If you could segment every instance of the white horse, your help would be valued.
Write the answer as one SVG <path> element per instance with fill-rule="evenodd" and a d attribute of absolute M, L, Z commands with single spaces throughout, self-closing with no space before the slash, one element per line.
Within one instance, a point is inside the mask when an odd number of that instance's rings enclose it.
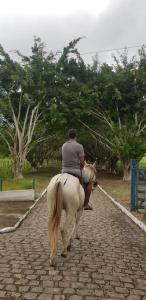
<path fill-rule="evenodd" d="M 63 251 L 61 255 L 66 258 L 67 254 L 67 251 L 70 251 L 71 244 L 71 240 L 75 232 L 77 238 L 78 238 L 77 233 L 77 226 L 82 213 L 83 212 L 85 195 L 84 189 L 80 183 L 78 178 L 70 174 L 66 173 L 62 173 L 57 175 L 52 178 L 47 188 L 47 200 L 49 213 L 48 232 L 49 241 L 50 247 L 50 264 L 53 265 L 55 264 L 55 258 L 57 250 L 58 233 L 60 225 L 61 215 L 63 209 L 66 213 L 66 217 L 64 225 L 61 231 L 63 246 Z M 94 183 L 96 182 L 96 173 L 95 164 L 89 164 L 85 163 L 84 170 L 85 174 L 89 177 L 91 182 Z"/>

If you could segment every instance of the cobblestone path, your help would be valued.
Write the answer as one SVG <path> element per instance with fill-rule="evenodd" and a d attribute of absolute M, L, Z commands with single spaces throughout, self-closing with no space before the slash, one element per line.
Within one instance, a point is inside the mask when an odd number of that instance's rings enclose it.
<path fill-rule="evenodd" d="M 0 299 L 11 300 L 18 299 L 59 300 L 94 300 L 99 299 L 106 300 L 111 299 L 146 300 L 146 234 L 140 229 L 118 209 L 114 205 L 107 197 L 98 190 L 93 192 L 92 201 L 94 211 L 84 211 L 81 221 L 79 231 L 81 239 L 73 241 L 73 247 L 67 259 L 60 257 L 61 245 L 59 241 L 58 258 L 57 266 L 54 268 L 49 266 L 49 251 L 47 235 L 47 208 L 45 199 L 41 200 L 32 211 L 27 218 L 15 232 L 0 235 Z"/>

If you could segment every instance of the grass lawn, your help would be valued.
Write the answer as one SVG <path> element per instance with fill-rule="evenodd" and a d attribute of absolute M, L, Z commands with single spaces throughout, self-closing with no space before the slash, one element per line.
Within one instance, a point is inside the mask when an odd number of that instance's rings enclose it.
<path fill-rule="evenodd" d="M 24 178 L 19 180 L 15 180 L 11 178 L 3 179 L 2 184 L 2 190 L 4 191 L 11 190 L 30 189 L 32 188 L 33 178 L 35 181 L 35 198 L 38 198 L 44 190 L 48 185 L 51 178 L 51 177 L 60 172 L 60 166 L 57 162 L 55 165 L 55 163 L 51 165 L 50 166 L 50 167 L 39 169 L 39 171 L 37 172 L 25 172 Z"/>
<path fill-rule="evenodd" d="M 32 187 L 32 175 L 26 175 L 24 179 L 18 180 L 9 179 L 3 180 L 3 191 L 12 190 L 16 190 L 31 189 Z M 41 194 L 43 191 L 47 186 L 49 182 L 51 177 L 49 175 L 47 176 L 45 175 L 33 174 L 33 178 L 35 179 L 35 198 L 38 198 Z"/>

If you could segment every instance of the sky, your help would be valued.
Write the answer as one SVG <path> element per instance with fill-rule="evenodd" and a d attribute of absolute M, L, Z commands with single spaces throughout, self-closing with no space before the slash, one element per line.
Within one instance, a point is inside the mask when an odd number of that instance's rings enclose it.
<path fill-rule="evenodd" d="M 136 54 L 141 45 L 146 44 L 145 27 L 146 29 L 146 0 L 4 0 L 0 0 L 0 43 L 12 58 L 16 59 L 15 48 L 25 55 L 30 55 L 33 42 L 34 36 L 40 37 L 45 44 L 47 52 L 54 51 L 52 52 L 62 51 L 64 46 L 67 46 L 70 41 L 79 37 L 84 37 L 78 44 L 78 49 L 86 63 L 92 63 L 92 58 L 97 54 L 100 61 L 111 62 L 111 55 L 118 53 L 115 49 L 124 48 L 125 46 L 129 47 L 129 56 Z"/>

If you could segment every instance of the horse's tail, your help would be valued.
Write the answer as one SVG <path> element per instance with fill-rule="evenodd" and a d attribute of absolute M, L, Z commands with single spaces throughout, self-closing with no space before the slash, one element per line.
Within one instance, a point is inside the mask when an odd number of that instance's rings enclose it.
<path fill-rule="evenodd" d="M 60 223 L 62 207 L 63 207 L 63 196 L 61 182 L 56 182 L 54 185 L 52 192 L 49 196 L 51 198 L 49 199 L 50 205 L 49 219 L 48 226 L 48 233 L 49 241 L 51 252 L 52 253 L 56 252 L 57 247 L 58 233 Z"/>

